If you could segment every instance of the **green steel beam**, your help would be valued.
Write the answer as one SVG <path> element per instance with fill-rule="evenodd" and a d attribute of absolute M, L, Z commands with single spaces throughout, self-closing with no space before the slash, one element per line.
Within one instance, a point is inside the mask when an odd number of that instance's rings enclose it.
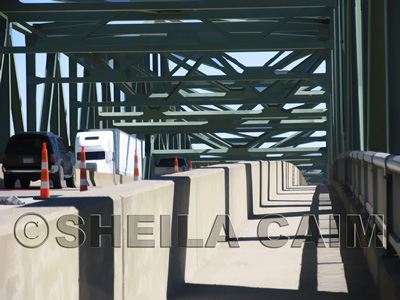
<path fill-rule="evenodd" d="M 292 148 L 285 147 L 281 148 L 253 148 L 249 149 L 241 148 L 236 148 L 214 149 L 201 149 L 193 150 L 195 149 L 187 150 L 179 150 L 180 155 L 216 155 L 214 156 L 223 155 L 242 155 L 246 153 L 250 154 L 275 154 L 279 153 L 280 154 L 291 153 L 304 155 L 307 154 L 321 153 L 325 153 L 325 148 L 314 147 L 308 148 Z M 176 154 L 176 148 L 171 150 L 154 150 L 153 154 L 157 155 L 158 154 L 168 155 L 172 156 L 172 155 Z"/>
<path fill-rule="evenodd" d="M 261 38 L 273 33 L 279 29 L 278 32 L 295 35 L 296 32 L 302 32 L 303 36 L 315 37 L 319 31 L 327 31 L 329 34 L 329 25 L 323 22 L 317 23 L 311 23 L 291 22 L 292 15 L 275 22 L 212 22 L 205 18 L 202 18 L 202 22 L 196 23 L 176 23 L 132 24 L 110 25 L 98 27 L 98 24 L 94 25 L 91 23 L 83 23 L 79 26 L 68 27 L 64 25 L 56 26 L 58 25 L 53 23 L 47 24 L 39 24 L 34 26 L 44 34 L 49 36 L 58 34 L 65 35 L 70 35 L 73 37 L 81 37 L 83 31 L 86 40 L 94 38 L 99 39 L 115 36 L 127 35 L 134 33 L 139 36 L 140 35 L 158 34 L 163 33 L 169 36 L 179 36 L 183 29 L 187 36 L 194 36 L 206 34 L 212 34 L 219 31 L 229 39 L 235 35 L 241 35 L 246 32 L 257 35 Z M 296 16 L 302 10 L 295 11 Z M 207 21 L 215 26 L 210 26 Z"/>
<path fill-rule="evenodd" d="M 400 20 L 399 16 L 400 12 L 400 2 L 395 0 L 385 0 L 385 14 L 386 24 L 385 28 L 386 50 L 386 84 L 387 118 L 388 122 L 386 126 L 388 126 L 388 147 L 389 153 L 399 155 L 400 153 L 400 130 L 399 132 L 400 124 L 400 90 L 399 88 L 400 76 L 399 72 L 400 60 L 398 49 L 400 49 L 400 38 L 398 33 L 398 29 L 400 25 Z"/>
<path fill-rule="evenodd" d="M 242 81 L 269 81 L 282 80 L 286 81 L 291 80 L 298 80 L 311 81 L 324 86 L 330 78 L 325 74 L 309 74 L 290 72 L 281 75 L 277 75 L 271 70 L 267 70 L 264 68 L 246 68 L 242 74 L 239 73 L 226 75 L 192 75 L 188 74 L 184 76 L 167 76 L 163 77 L 159 76 L 138 76 L 123 74 L 117 70 L 110 70 L 99 71 L 92 75 L 87 77 L 68 77 L 58 78 L 31 76 L 28 79 L 29 83 L 35 84 L 60 82 L 58 83 L 72 83 L 111 82 L 115 83 L 124 82 L 146 82 L 150 83 L 169 82 L 191 83 L 217 81 L 219 82 Z"/>
<path fill-rule="evenodd" d="M 205 164 L 206 163 L 211 163 L 212 168 L 212 164 L 227 163 L 234 163 L 239 162 L 245 160 L 249 160 L 249 154 L 239 155 L 225 156 L 223 157 L 219 156 L 215 156 L 199 155 L 186 155 L 187 159 L 192 159 L 193 166 L 196 168 L 196 164 L 199 163 Z M 295 157 L 290 159 L 279 157 L 268 157 L 264 154 L 254 154 L 251 158 L 253 160 L 261 160 L 280 161 L 284 161 L 292 163 L 296 165 L 301 164 L 320 164 L 324 163 L 323 157 L 318 159 L 313 159 L 302 157 Z M 156 155 L 154 153 L 154 157 L 164 157 L 169 155 L 167 155 L 160 153 Z M 323 174 L 318 175 L 323 177 Z"/>
<path fill-rule="evenodd" d="M 94 10 L 89 12 L 76 12 L 71 13 L 57 12 L 39 12 L 35 11 L 23 12 L 6 12 L 11 21 L 15 21 L 14 16 L 18 17 L 29 22 L 40 22 L 44 20 L 50 20 L 58 23 L 64 22 L 64 26 L 77 26 L 83 22 L 92 23 L 94 24 L 109 17 L 113 13 L 107 12 L 99 12 Z M 259 9 L 231 10 L 207 10 L 201 11 L 202 15 L 213 21 L 219 21 L 229 19 L 239 19 L 253 21 L 261 21 L 278 19 L 294 13 L 299 8 L 290 8 L 280 9 L 278 14 L 274 9 Z M 142 20 L 145 21 L 161 21 L 170 20 L 179 22 L 181 20 L 192 20 L 196 19 L 195 10 L 176 13 L 170 12 L 156 13 L 149 11 L 140 12 L 130 11 L 124 11 L 113 19 L 113 21 Z M 303 8 L 298 17 L 301 22 L 306 18 L 315 21 L 316 17 L 324 21 L 330 14 L 331 9 L 327 7 L 322 7 L 318 8 Z"/>
<path fill-rule="evenodd" d="M 119 103 L 117 102 L 121 102 L 121 95 L 120 90 L 118 86 L 114 84 L 114 102 Z M 114 60 L 114 69 L 118 70 L 120 67 L 120 65 L 118 61 L 116 60 Z M 114 109 L 117 113 L 120 109 L 119 107 L 115 107 Z M 104 81 L 102 81 L 98 80 L 93 82 L 103 82 L 104 84 Z M 114 83 L 117 81 L 109 81 Z M 90 76 L 86 77 L 89 78 L 90 78 Z M 127 82 L 129 81 L 125 81 L 123 82 Z M 96 73 L 97 75 L 97 72 Z"/>
<path fill-rule="evenodd" d="M 65 102 L 64 96 L 64 92 L 62 84 L 59 84 L 59 134 L 68 144 L 69 142 L 69 138 L 67 124 L 67 118 Z"/>
<path fill-rule="evenodd" d="M 10 75 L 11 77 L 9 83 L 10 81 L 11 105 L 11 109 L 14 128 L 15 133 L 16 132 L 21 132 L 25 131 L 24 128 L 23 118 L 21 108 L 21 100 L 19 91 L 17 78 L 16 67 L 14 56 L 15 55 L 10 55 L 9 60 L 10 58 Z"/>
<path fill-rule="evenodd" d="M 327 164 L 327 168 L 328 178 L 332 177 L 330 170 L 335 158 L 339 154 L 340 140 L 340 124 L 339 120 L 340 108 L 340 85 L 337 84 L 339 77 L 339 66 L 340 62 L 339 57 L 339 51 L 338 47 L 340 46 L 338 42 L 339 38 L 338 36 L 340 23 L 339 20 L 340 16 L 338 10 L 334 11 L 333 24 L 333 33 L 335 44 L 335 48 L 332 52 L 331 58 L 327 60 L 328 67 L 327 65 L 328 72 L 332 73 L 332 77 L 333 79 L 331 83 L 332 86 L 331 91 L 331 98 L 327 105 L 330 112 L 330 127 L 327 133 L 328 157 Z"/>
<path fill-rule="evenodd" d="M 4 8 L 5 14 L 15 25 L 15 29 L 26 35 L 26 47 L 14 47 L 10 44 L 1 45 L 0 53 L 28 53 L 27 73 L 28 99 L 33 99 L 36 86 L 42 83 L 53 88 L 53 97 L 44 102 L 43 112 L 51 104 L 51 128 L 64 136 L 67 132 L 66 123 L 55 123 L 55 111 L 64 121 L 65 115 L 62 83 L 69 83 L 69 118 L 71 144 L 78 128 L 78 111 L 80 111 L 80 129 L 86 129 L 100 126 L 120 128 L 128 132 L 147 135 L 146 166 L 150 165 L 153 155 L 184 155 L 204 161 L 207 155 L 215 154 L 212 159 L 220 161 L 251 159 L 281 159 L 298 163 L 313 164 L 311 168 L 326 170 L 322 165 L 327 159 L 326 148 L 297 148 L 299 144 L 317 141 L 325 141 L 327 137 L 310 137 L 315 130 L 328 130 L 332 105 L 329 101 L 331 96 L 331 73 L 329 69 L 325 74 L 312 74 L 321 62 L 329 62 L 334 45 L 331 32 L 332 8 L 336 8 L 336 1 L 311 1 L 277 0 L 263 1 L 259 0 L 219 2 L 209 0 L 189 2 L 73 3 L 25 4 L 10 2 Z M 69 59 L 69 78 L 62 78 L 59 70 L 40 79 L 35 73 L 34 53 L 65 53 Z M 247 67 L 228 51 L 263 51 L 278 50 L 276 54 L 261 67 Z M 188 142 L 207 145 L 212 148 L 205 153 L 190 149 Z M 227 75 L 206 75 L 202 67 L 214 68 Z M 308 55 L 306 59 L 290 72 L 284 71 L 290 64 Z M 299 131 L 289 138 L 275 137 L 280 132 Z M 84 77 L 77 78 L 77 64 L 84 66 Z M 96 83 L 102 84 L 102 98 L 97 100 Z M 82 100 L 78 100 L 77 89 L 78 83 L 83 83 Z M 303 103 L 300 108 L 284 109 L 285 104 Z M 181 68 L 188 70 L 186 76 L 172 76 Z M 312 109 L 319 103 L 328 103 L 327 109 Z M 275 143 L 272 148 L 260 148 L 264 143 Z M 240 104 L 239 108 L 232 109 L 228 104 Z M 239 66 L 244 71 L 238 72 L 231 64 Z M 320 85 L 324 91 L 310 91 Z M 294 51 L 283 59 L 284 51 Z M 169 61 L 177 65 L 170 71 Z M 283 154 L 279 157 L 270 157 L 269 154 Z M 250 136 L 257 132 L 265 132 L 259 136 Z M 114 95 L 110 93 L 111 83 L 114 87 Z M 231 133 L 227 138 L 218 133 Z M 263 109 L 253 110 L 260 103 Z M 48 23 L 33 24 L 35 20 Z M 29 127 L 35 127 L 31 118 Z M 112 21 L 129 21 L 120 23 Z"/>
<path fill-rule="evenodd" d="M 286 144 L 296 139 L 304 134 L 304 132 L 297 132 L 278 142 L 274 145 L 271 147 L 275 148 L 285 146 L 285 144 Z"/>
<path fill-rule="evenodd" d="M 89 74 L 105 71 L 110 71 L 114 70 L 101 58 L 97 57 L 95 61 L 92 55 L 86 54 L 79 54 L 79 56 L 71 54 L 67 55 L 71 61 L 72 60 L 82 65 L 87 72 L 85 77 L 88 76 L 86 77 L 92 76 Z M 118 82 L 114 85 L 117 85 L 119 89 L 128 95 L 136 95 L 137 93 L 132 89 L 131 85 L 129 85 L 125 83 L 120 83 Z"/>
<path fill-rule="evenodd" d="M 217 38 L 201 42 L 195 39 L 191 40 L 182 39 L 180 43 L 172 39 L 167 42 L 165 36 L 155 37 L 129 37 L 121 38 L 118 42 L 113 38 L 105 38 L 100 41 L 94 40 L 79 42 L 72 38 L 58 37 L 53 37 L 46 39 L 46 42 L 37 42 L 35 46 L 17 47 L 0 47 L 0 53 L 81 53 L 85 52 L 96 53 L 137 53 L 160 52 L 191 52 L 196 51 L 200 52 L 221 51 L 272 51 L 313 50 L 322 50 L 331 49 L 333 45 L 332 41 L 317 40 L 317 38 L 297 37 L 290 37 L 283 35 L 271 35 L 264 39 L 260 39 L 257 37 L 248 36 L 232 38 L 227 41 L 221 41 Z"/>
<path fill-rule="evenodd" d="M 11 106 L 11 94 L 12 90 L 11 85 L 11 62 L 10 55 L 4 55 L 2 58 L 0 89 L 0 123 L 2 130 L 0 130 L 0 149 L 1 153 L 4 153 L 5 147 L 10 136 L 10 130 L 11 118 L 10 114 Z M 8 35 L 6 32 L 6 40 Z"/>
<path fill-rule="evenodd" d="M 385 47 L 381 47 L 385 44 L 385 20 L 384 1 L 369 1 L 369 26 L 368 30 L 369 34 L 368 69 L 368 100 L 367 133 L 367 151 L 388 152 L 387 145 L 386 102 L 381 100 L 386 98 L 386 81 L 385 58 Z"/>
<path fill-rule="evenodd" d="M 78 108 L 74 106 L 78 101 L 78 97 L 77 84 L 73 83 L 69 85 L 69 117 L 70 115 L 69 122 L 69 137 L 70 137 L 69 141 L 69 145 L 75 147 L 75 137 L 78 131 Z M 69 61 L 69 75 L 72 76 L 76 76 L 77 74 L 77 65 L 74 61 L 70 60 Z"/>
<path fill-rule="evenodd" d="M 194 133 L 189 136 L 193 137 L 192 144 L 197 142 L 198 143 L 203 143 L 211 147 L 218 148 L 223 148 L 232 147 L 232 143 L 228 142 L 227 139 L 224 139 L 220 138 L 214 134 L 208 133 L 204 134 L 200 134 Z"/>
<path fill-rule="evenodd" d="M 58 135 L 60 135 L 60 131 L 59 124 L 61 120 L 60 119 L 61 115 L 60 114 L 60 86 L 58 83 L 54 83 L 52 89 L 52 93 L 51 97 L 50 110 L 48 119 L 49 127 L 48 126 L 49 130 L 50 131 Z M 55 59 L 54 73 L 54 77 L 58 77 L 60 73 L 58 55 L 57 55 Z"/>
<path fill-rule="evenodd" d="M 261 119 L 283 119 L 287 120 L 292 119 L 303 119 L 306 117 L 322 118 L 327 117 L 327 112 L 325 109 L 305 110 L 296 110 L 291 112 L 287 112 L 279 110 L 269 109 L 263 111 L 259 110 L 239 111 L 198 111 L 188 112 L 184 111 L 174 112 L 169 111 L 163 112 L 157 110 L 145 112 L 103 112 L 98 114 L 101 119 L 120 120 L 144 120 L 157 119 L 161 120 L 170 119 L 201 120 L 213 120 L 217 119 L 224 120 L 222 119 L 241 118 L 242 120 Z"/>
<path fill-rule="evenodd" d="M 55 84 L 46 84 L 44 88 L 43 102 L 42 107 L 41 119 L 40 128 L 41 131 L 48 131 L 49 126 L 49 122 L 51 114 L 51 108 L 54 95 L 54 92 L 53 92 Z M 46 61 L 46 76 L 55 77 L 56 67 L 56 60 L 59 55 L 53 54 L 47 54 Z"/>
<path fill-rule="evenodd" d="M 229 96 L 221 97 L 205 98 L 207 97 L 184 99 L 186 98 L 175 99 L 171 99 L 167 102 L 162 98 L 150 98 L 147 96 L 126 96 L 125 102 L 118 103 L 114 102 L 110 103 L 102 102 L 93 103 L 75 102 L 73 107 L 89 107 L 132 106 L 159 106 L 182 105 L 193 105 L 232 104 L 254 104 L 256 105 L 261 103 L 270 104 L 306 103 L 325 103 L 329 100 L 329 95 L 305 96 L 295 96 L 287 98 L 284 98 L 278 93 L 263 95 L 256 97 L 248 98 L 244 98 L 242 92 L 232 92 Z"/>
<path fill-rule="evenodd" d="M 124 11 L 141 11 L 145 12 L 152 11 L 161 13 L 170 11 L 172 12 L 190 10 L 235 10 L 258 9 L 277 9 L 300 8 L 319 8 L 327 7 L 334 8 L 337 4 L 335 0 L 303 0 L 300 2 L 297 0 L 271 0 L 267 1 L 261 0 L 249 0 L 244 2 L 240 0 L 220 1 L 205 0 L 197 1 L 158 1 L 136 2 L 122 3 L 124 2 L 111 3 L 107 2 L 81 3 L 49 3 L 23 4 L 16 0 L 12 0 L 2 4 L 2 10 L 4 14 L 19 12 L 31 13 L 38 12 L 42 13 L 48 12 L 55 13 L 60 12 L 64 13 L 71 12 L 84 12 L 103 11 L 107 12 Z"/>
<path fill-rule="evenodd" d="M 344 18 L 345 18 L 344 23 L 346 27 L 345 30 L 344 50 L 345 56 L 345 64 L 346 68 L 344 73 L 346 77 L 344 81 L 346 85 L 345 98 L 348 99 L 352 99 L 356 97 L 355 69 L 354 67 L 355 61 L 355 57 L 354 50 L 355 46 L 354 29 L 355 25 L 354 16 L 354 7 L 350 1 L 345 1 L 344 4 L 345 9 Z M 355 106 L 354 101 L 346 101 L 345 111 L 346 115 L 344 117 L 346 121 L 345 136 L 345 143 L 346 141 L 345 149 L 358 149 L 357 144 L 358 139 L 357 136 L 358 132 L 356 130 L 354 125 L 355 121 L 353 117 L 354 115 Z"/>
<path fill-rule="evenodd" d="M 90 119 L 89 121 L 91 107 L 82 107 L 79 125 L 79 129 L 82 130 L 86 130 L 90 129 Z M 84 83 L 82 89 L 82 93 L 81 100 L 82 98 L 82 103 L 88 103 L 93 102 L 92 99 L 93 95 L 93 91 L 92 87 L 93 83 Z M 89 76 L 90 72 L 86 68 L 84 71 L 84 76 Z"/>
<path fill-rule="evenodd" d="M 345 42 L 345 26 L 344 21 L 346 13 L 346 9 L 344 1 L 340 0 L 338 4 L 338 8 L 335 13 L 336 21 L 336 29 L 334 37 L 336 46 L 334 54 L 335 58 L 337 72 L 331 76 L 335 79 L 332 82 L 333 89 L 332 90 L 337 92 L 337 115 L 338 131 L 339 133 L 337 145 L 338 153 L 346 152 L 345 143 L 345 125 L 344 121 L 345 117 L 345 91 L 346 87 L 345 80 L 345 55 L 344 51 L 345 47 L 344 40 Z M 340 43 L 336 42 L 338 41 L 343 41 Z"/>
<path fill-rule="evenodd" d="M 151 165 L 152 165 L 154 146 L 154 142 L 155 138 L 154 135 L 147 135 L 149 134 L 145 135 L 145 160 L 143 172 L 143 178 L 146 179 L 150 179 Z"/>
<path fill-rule="evenodd" d="M 364 90 L 365 83 L 364 82 L 364 63 L 363 59 L 365 54 L 363 48 L 363 40 L 364 42 L 363 33 L 362 6 L 362 0 L 355 0 L 355 8 L 356 16 L 355 14 L 356 26 L 356 41 L 357 63 L 357 68 L 358 90 L 358 104 L 359 140 L 360 150 L 363 151 L 365 150 L 364 127 L 365 126 L 364 105 L 364 99 L 365 95 Z"/>
<path fill-rule="evenodd" d="M 241 132 L 267 131 L 280 132 L 302 130 L 326 130 L 327 123 L 320 120 L 315 120 L 307 121 L 305 120 L 301 123 L 268 124 L 268 122 L 257 121 L 251 122 L 247 121 L 239 124 L 233 124 L 225 122 L 211 122 L 203 121 L 181 122 L 148 122 L 126 123 L 122 123 L 114 122 L 113 126 L 114 126 L 124 131 L 132 133 L 155 133 L 153 134 L 162 133 L 197 133 L 220 132 L 233 133 L 238 131 Z"/>
<path fill-rule="evenodd" d="M 109 17 L 113 12 L 98 11 L 94 10 L 92 11 L 83 12 L 75 11 L 70 13 L 58 12 L 31 11 L 21 12 L 6 12 L 11 21 L 15 21 L 14 16 L 29 22 L 40 22 L 45 20 L 63 23 L 64 26 L 78 26 L 83 23 L 90 23 L 94 24 Z M 202 10 L 202 15 L 213 21 L 219 21 L 229 19 L 237 19 L 253 21 L 261 21 L 279 19 L 292 14 L 300 8 L 290 8 L 280 9 L 278 13 L 273 9 L 259 9 L 228 10 L 230 9 L 220 10 Z M 189 10 L 184 12 L 171 12 L 155 13 L 151 11 L 136 12 L 134 11 L 124 11 L 113 19 L 113 21 L 127 21 L 132 20 L 161 21 L 170 20 L 178 22 L 182 20 L 196 20 L 195 10 Z M 323 21 L 330 16 L 331 9 L 327 7 L 322 7 L 318 8 L 302 8 L 302 12 L 297 17 L 299 21 L 310 20 L 315 21 L 317 17 Z"/>
<path fill-rule="evenodd" d="M 220 144 L 207 144 L 207 139 L 201 138 L 197 138 L 195 134 L 190 135 L 192 138 L 192 144 L 196 144 L 203 143 L 215 148 L 223 147 L 244 146 L 247 148 L 253 147 L 250 143 L 254 141 L 255 147 L 259 146 L 265 142 L 275 143 L 276 144 L 270 147 L 273 148 L 278 144 L 278 147 L 283 147 L 296 146 L 300 144 L 308 143 L 313 142 L 325 142 L 326 140 L 325 136 L 319 137 L 301 136 L 290 141 L 286 141 L 283 145 L 277 143 L 287 138 L 281 137 L 270 137 L 274 135 L 273 132 L 269 138 L 267 138 L 264 142 L 260 142 L 255 138 L 249 136 L 243 137 L 236 133 L 233 134 L 239 136 L 236 138 L 225 138 L 220 140 L 225 143 L 224 145 Z M 304 131 L 301 135 L 305 135 Z"/>
<path fill-rule="evenodd" d="M 29 80 L 26 80 L 26 87 L 27 115 L 27 131 L 37 131 L 37 116 L 36 118 L 37 106 L 36 91 L 37 85 L 29 82 Z M 35 76 L 36 68 L 36 54 L 26 54 L 26 78 L 30 77 Z"/>

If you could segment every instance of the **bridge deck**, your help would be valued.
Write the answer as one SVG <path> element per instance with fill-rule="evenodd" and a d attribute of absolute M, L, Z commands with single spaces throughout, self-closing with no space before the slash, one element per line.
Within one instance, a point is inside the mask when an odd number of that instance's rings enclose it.
<path fill-rule="evenodd" d="M 218 243 L 213 256 L 190 278 L 186 279 L 186 285 L 168 299 L 314 299 L 379 299 L 379 295 L 360 248 L 346 248 L 346 236 L 345 211 L 334 189 L 329 186 L 318 186 L 313 188 L 300 186 L 283 192 L 287 194 L 293 194 L 293 200 L 269 200 L 268 205 L 257 209 L 260 214 L 239 225 L 233 224 L 241 248 L 229 248 L 226 243 Z M 285 235 L 289 237 L 288 241 L 282 248 L 268 248 L 262 245 L 257 236 L 257 227 L 261 218 L 264 214 L 282 214 L 290 225 L 283 227 L 271 224 L 268 229 L 271 237 Z M 308 214 L 314 214 L 320 227 L 320 231 L 326 243 L 326 247 L 315 247 L 311 236 L 305 237 L 309 242 L 304 243 L 300 236 L 295 238 L 302 216 Z M 329 217 L 333 214 L 341 214 L 340 247 L 337 243 L 336 222 L 329 231 Z M 301 248 L 291 247 L 294 239 L 301 241 Z M 332 245 L 328 244 L 332 237 Z"/>

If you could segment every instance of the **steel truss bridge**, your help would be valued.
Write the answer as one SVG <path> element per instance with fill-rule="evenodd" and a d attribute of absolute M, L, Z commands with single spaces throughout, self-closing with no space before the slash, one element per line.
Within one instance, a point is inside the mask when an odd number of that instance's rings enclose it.
<path fill-rule="evenodd" d="M 399 68 L 400 37 L 396 31 L 400 26 L 400 1 L 334 0 L 158 1 L 49 1 L 7 0 L 0 4 L 1 75 L 0 90 L 0 143 L 2 150 L 11 133 L 19 131 L 51 131 L 62 136 L 73 146 L 76 132 L 93 128 L 117 128 L 142 137 L 146 142 L 145 176 L 148 176 L 151 161 L 154 157 L 180 155 L 201 163 L 207 161 L 230 162 L 242 160 L 279 159 L 296 164 L 310 181 L 323 181 L 328 178 L 334 157 L 349 149 L 367 150 L 400 153 L 400 139 L 395 129 L 399 127 L 400 93 L 397 86 L 400 81 Z M 18 60 L 25 62 L 22 73 L 17 70 Z"/>

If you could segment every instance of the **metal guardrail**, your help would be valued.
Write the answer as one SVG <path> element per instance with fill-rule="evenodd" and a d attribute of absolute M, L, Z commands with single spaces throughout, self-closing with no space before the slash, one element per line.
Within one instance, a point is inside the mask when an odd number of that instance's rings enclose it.
<path fill-rule="evenodd" d="M 383 245 L 386 250 L 390 252 L 395 252 L 400 256 L 400 156 L 392 155 L 386 153 L 366 151 L 349 151 L 337 157 L 333 165 L 333 175 L 334 179 L 351 190 L 354 197 L 358 199 L 369 215 L 375 215 L 374 221 L 383 234 Z M 375 216 L 383 214 L 383 218 Z"/>

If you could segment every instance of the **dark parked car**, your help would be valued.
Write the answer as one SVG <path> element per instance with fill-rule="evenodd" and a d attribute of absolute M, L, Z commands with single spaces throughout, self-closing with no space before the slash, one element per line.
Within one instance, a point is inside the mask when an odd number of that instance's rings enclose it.
<path fill-rule="evenodd" d="M 16 134 L 10 138 L 7 144 L 3 158 L 3 163 L 4 183 L 6 188 L 10 189 L 14 188 L 16 180 L 19 179 L 22 187 L 27 189 L 30 185 L 30 181 L 40 180 L 41 176 L 41 164 L 43 143 L 47 143 L 48 157 L 49 178 L 53 181 L 54 188 L 62 188 L 62 182 L 65 178 L 68 187 L 75 187 L 75 157 L 73 153 L 69 151 L 63 139 L 59 136 L 49 132 L 26 132 Z"/>

